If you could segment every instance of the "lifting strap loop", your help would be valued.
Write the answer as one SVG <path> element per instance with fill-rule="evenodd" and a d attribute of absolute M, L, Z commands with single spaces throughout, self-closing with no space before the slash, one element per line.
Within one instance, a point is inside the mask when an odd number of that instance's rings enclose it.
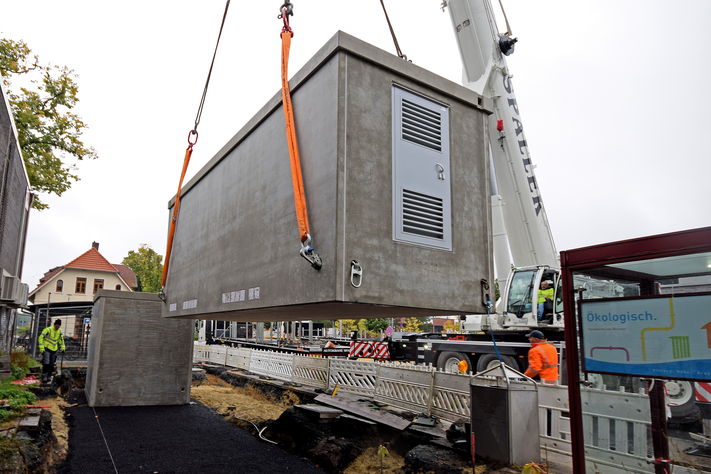
<path fill-rule="evenodd" d="M 286 124 L 286 134 L 290 158 L 292 174 L 292 181 L 294 192 L 296 214 L 301 242 L 305 242 L 310 234 L 302 175 L 295 132 L 294 117 L 288 81 L 288 62 L 292 32 L 281 32 L 282 42 L 281 71 L 283 106 Z"/>

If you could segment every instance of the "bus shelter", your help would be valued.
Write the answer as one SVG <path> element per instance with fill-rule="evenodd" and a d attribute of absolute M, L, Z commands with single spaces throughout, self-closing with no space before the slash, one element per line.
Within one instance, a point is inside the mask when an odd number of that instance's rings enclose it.
<path fill-rule="evenodd" d="M 561 252 L 562 273 L 565 287 L 564 292 L 567 370 L 569 383 L 571 440 L 574 473 L 583 473 L 592 469 L 585 453 L 594 447 L 585 445 L 586 431 L 606 432 L 607 449 L 625 452 L 628 439 L 636 435 L 648 436 L 651 440 L 650 472 L 670 472 L 670 436 L 667 425 L 669 396 L 669 387 L 686 387 L 688 396 L 684 402 L 693 410 L 696 401 L 694 383 L 711 381 L 711 227 L 702 228 L 599 245 Z M 638 384 L 647 395 L 652 424 L 647 433 L 630 433 L 624 420 L 616 420 L 614 424 L 597 425 L 581 399 L 581 384 L 590 384 L 592 379 L 602 379 L 605 383 Z M 593 298 L 590 285 L 614 286 L 615 291 L 604 298 Z M 576 286 L 573 282 L 583 277 L 589 284 Z"/>

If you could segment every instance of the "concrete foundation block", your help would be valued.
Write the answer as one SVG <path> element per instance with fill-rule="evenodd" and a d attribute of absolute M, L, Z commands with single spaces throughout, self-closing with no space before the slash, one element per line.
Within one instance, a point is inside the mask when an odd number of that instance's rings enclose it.
<path fill-rule="evenodd" d="M 86 387 L 87 400 L 90 406 L 180 405 L 189 403 L 192 372 L 192 356 L 194 333 L 194 320 L 167 320 L 161 317 L 162 303 L 157 294 L 104 290 L 100 290 L 95 297 L 89 342 Z"/>

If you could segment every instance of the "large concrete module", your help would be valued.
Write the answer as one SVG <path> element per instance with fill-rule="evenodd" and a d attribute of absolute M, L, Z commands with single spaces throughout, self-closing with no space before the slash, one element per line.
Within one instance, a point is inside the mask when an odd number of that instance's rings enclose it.
<path fill-rule="evenodd" d="M 473 92 L 339 31 L 290 81 L 312 242 L 324 265 L 318 272 L 301 257 L 281 94 L 276 94 L 183 189 L 169 269 L 163 315 L 167 317 L 246 321 L 397 317 L 483 312 L 481 279 L 493 282 L 487 119 L 492 103 Z M 354 259 L 362 268 L 362 279 L 351 274 Z M 169 204 L 171 215 L 174 199 Z"/>
<path fill-rule="evenodd" d="M 181 405 L 189 402 L 192 373 L 192 353 L 195 327 L 193 320 L 167 320 L 161 316 L 162 302 L 156 294 L 106 290 L 99 290 L 94 301 L 91 332 L 89 341 L 86 386 L 88 405 L 93 406 Z"/>

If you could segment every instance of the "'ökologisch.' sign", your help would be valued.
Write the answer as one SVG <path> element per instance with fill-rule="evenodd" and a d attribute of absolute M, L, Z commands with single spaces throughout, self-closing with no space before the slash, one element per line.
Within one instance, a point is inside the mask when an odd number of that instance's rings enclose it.
<path fill-rule="evenodd" d="M 711 378 L 711 295 L 697 295 L 693 296 L 659 297 L 632 300 L 582 301 L 581 306 L 582 338 L 584 354 L 584 367 L 586 371 L 681 379 L 702 379 L 707 380 Z"/>

